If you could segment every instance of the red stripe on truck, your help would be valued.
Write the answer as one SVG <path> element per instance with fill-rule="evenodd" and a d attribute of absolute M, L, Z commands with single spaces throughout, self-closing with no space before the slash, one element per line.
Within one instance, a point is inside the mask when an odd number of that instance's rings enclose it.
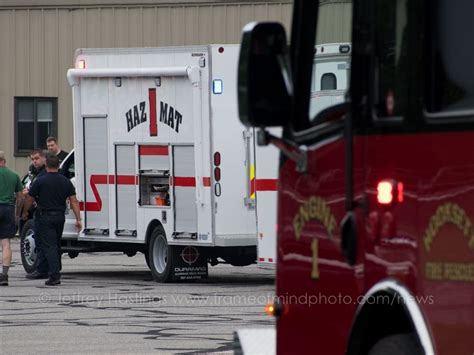
<path fill-rule="evenodd" d="M 139 155 L 142 156 L 168 156 L 168 146 L 149 146 L 143 145 L 139 147 Z"/>
<path fill-rule="evenodd" d="M 211 181 L 210 177 L 203 177 L 203 186 L 208 187 L 212 186 L 211 185 Z"/>
<path fill-rule="evenodd" d="M 174 176 L 176 177 L 172 177 L 171 182 L 172 185 L 182 187 L 195 187 L 196 185 L 196 178 L 194 177 L 178 177 Z M 211 185 L 211 181 L 210 177 L 203 177 L 202 179 L 202 183 L 204 187 L 210 187 Z"/>
<path fill-rule="evenodd" d="M 98 192 L 96 185 L 107 184 L 108 184 L 108 176 L 106 175 L 91 175 L 90 180 L 90 184 L 92 192 L 96 201 L 97 202 L 80 202 L 80 208 L 81 210 L 90 211 L 95 211 L 93 212 L 101 211 L 102 207 L 102 201 Z"/>
<path fill-rule="evenodd" d="M 90 180 L 90 185 L 95 201 L 80 202 L 80 209 L 84 211 L 97 212 L 102 211 L 102 201 L 96 185 L 115 184 L 115 175 L 91 175 Z M 195 177 L 170 177 L 170 184 L 179 187 L 196 187 L 196 181 Z M 138 176 L 132 175 L 117 175 L 117 185 L 138 185 Z M 204 186 L 210 186 L 210 177 L 204 177 L 203 182 Z"/>
<path fill-rule="evenodd" d="M 95 202 L 89 201 L 85 202 L 81 201 L 80 204 L 80 209 L 85 211 L 98 212 L 102 210 L 102 201 L 99 193 L 97 189 L 97 185 L 101 185 L 114 184 L 115 179 L 115 175 L 90 175 L 90 185 L 93 195 L 95 199 Z M 134 175 L 117 175 L 117 185 L 138 185 L 138 177 Z"/>
<path fill-rule="evenodd" d="M 137 176 L 129 175 L 128 176 L 124 175 L 118 175 L 117 178 L 117 185 L 134 185 L 138 184 L 138 178 Z M 109 184 L 115 184 L 115 176 L 111 175 L 109 175 Z"/>
<path fill-rule="evenodd" d="M 256 190 L 259 191 L 277 191 L 278 185 L 278 180 L 276 179 L 257 179 L 256 182 Z"/>
<path fill-rule="evenodd" d="M 156 89 L 152 88 L 153 89 L 149 89 L 149 94 L 150 114 L 150 136 L 157 136 L 158 131 L 157 120 L 157 116 L 156 95 Z"/>
<path fill-rule="evenodd" d="M 170 179 L 172 185 L 180 187 L 195 187 L 196 185 L 195 177 L 177 177 L 175 176 Z"/>

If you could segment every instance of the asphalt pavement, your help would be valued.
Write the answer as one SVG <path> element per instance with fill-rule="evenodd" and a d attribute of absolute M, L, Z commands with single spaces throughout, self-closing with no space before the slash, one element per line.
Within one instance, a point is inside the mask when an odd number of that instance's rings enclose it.
<path fill-rule="evenodd" d="M 13 240 L 13 262 L 9 275 L 9 287 L 0 287 L 0 354 L 13 354 L 34 353 L 38 354 L 111 353 L 133 354 L 142 353 L 159 354 L 232 353 L 233 330 L 247 328 L 266 328 L 274 326 L 274 320 L 263 313 L 264 305 L 272 300 L 274 295 L 274 270 L 262 270 L 256 266 L 236 267 L 228 265 L 209 266 L 209 278 L 198 282 L 174 284 L 159 284 L 153 281 L 142 254 L 131 257 L 118 253 L 104 253 L 82 254 L 73 260 L 63 255 L 62 285 L 53 287 L 44 286 L 44 280 L 27 280 L 20 260 L 19 241 Z"/>

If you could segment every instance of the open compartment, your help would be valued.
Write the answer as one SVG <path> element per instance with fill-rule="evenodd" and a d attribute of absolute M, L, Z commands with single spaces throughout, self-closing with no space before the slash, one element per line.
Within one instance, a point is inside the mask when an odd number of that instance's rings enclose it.
<path fill-rule="evenodd" d="M 140 206 L 153 206 L 166 207 L 171 205 L 170 196 L 170 182 L 168 146 L 142 145 L 139 149 L 140 162 L 139 173 Z"/>
<path fill-rule="evenodd" d="M 169 171 L 158 171 L 156 172 L 140 172 L 140 177 L 139 181 L 140 185 L 140 197 L 141 205 L 168 206 L 170 206 L 170 196 Z"/>

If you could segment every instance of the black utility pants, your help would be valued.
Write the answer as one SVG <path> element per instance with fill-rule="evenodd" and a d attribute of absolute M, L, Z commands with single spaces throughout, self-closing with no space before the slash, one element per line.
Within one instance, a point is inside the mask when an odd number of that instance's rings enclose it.
<path fill-rule="evenodd" d="M 35 240 L 39 257 L 37 271 L 41 273 L 48 273 L 49 278 L 60 279 L 60 270 L 61 266 L 60 257 L 60 241 L 63 231 L 65 220 L 65 216 L 64 211 L 36 211 L 34 221 Z"/>

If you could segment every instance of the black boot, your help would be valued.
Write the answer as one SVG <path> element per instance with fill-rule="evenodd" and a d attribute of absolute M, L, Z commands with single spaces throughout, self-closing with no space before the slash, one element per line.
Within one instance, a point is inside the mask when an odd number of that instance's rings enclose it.
<path fill-rule="evenodd" d="M 47 273 L 41 273 L 37 271 L 34 271 L 34 272 L 26 274 L 26 278 L 29 279 L 47 279 L 48 277 Z"/>
<path fill-rule="evenodd" d="M 45 280 L 45 285 L 48 286 L 52 286 L 59 285 L 61 283 L 60 279 L 52 278 L 50 277 L 46 282 Z"/>

